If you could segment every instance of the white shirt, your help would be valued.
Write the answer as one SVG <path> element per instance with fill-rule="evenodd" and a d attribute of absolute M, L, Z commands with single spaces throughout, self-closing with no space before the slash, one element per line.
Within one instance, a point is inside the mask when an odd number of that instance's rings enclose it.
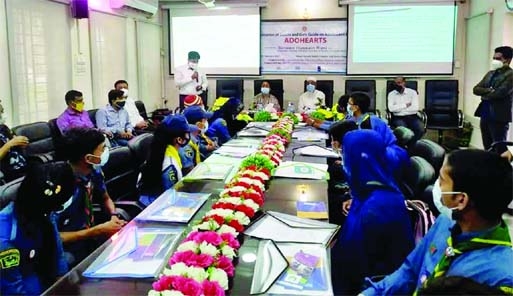
<path fill-rule="evenodd" d="M 308 92 L 308 91 L 300 95 L 299 100 L 298 107 L 298 111 L 301 112 L 309 110 L 315 110 L 320 106 L 325 104 L 325 94 L 318 90 L 313 91 L 315 92 Z M 320 98 L 320 102 L 319 104 L 319 100 Z"/>
<path fill-rule="evenodd" d="M 196 70 L 198 73 L 198 80 L 190 78 L 194 72 L 188 65 L 183 65 L 175 68 L 174 78 L 176 86 L 179 90 L 179 94 L 184 95 L 199 95 L 203 93 L 203 91 L 207 89 L 208 85 L 207 78 L 205 74 L 200 70 Z M 202 85 L 202 90 L 197 91 L 196 88 L 198 85 Z"/>
<path fill-rule="evenodd" d="M 131 97 L 127 97 L 124 108 L 127 112 L 129 116 L 129 120 L 131 124 L 131 125 L 135 127 L 139 122 L 144 121 L 144 119 L 140 114 L 135 104 L 135 100 Z"/>
<path fill-rule="evenodd" d="M 397 116 L 403 116 L 412 115 L 416 114 L 419 110 L 419 104 L 418 95 L 416 91 L 409 88 L 405 88 L 402 94 L 398 92 L 399 91 L 394 90 L 388 94 L 388 108 L 390 112 Z M 407 103 L 412 103 L 408 108 Z"/>

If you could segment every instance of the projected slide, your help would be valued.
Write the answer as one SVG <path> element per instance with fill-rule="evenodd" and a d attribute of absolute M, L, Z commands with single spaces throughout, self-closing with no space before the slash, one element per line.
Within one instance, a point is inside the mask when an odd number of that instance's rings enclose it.
<path fill-rule="evenodd" d="M 193 16 L 171 16 L 170 45 L 171 71 L 178 66 L 187 63 L 187 53 L 192 50 L 198 51 L 201 56 L 199 63 L 200 68 L 207 74 L 260 75 L 260 16 L 257 11 L 256 14 L 244 15 L 215 15 Z"/>
<path fill-rule="evenodd" d="M 261 32 L 262 51 L 261 56 L 263 73 L 346 73 L 347 41 L 347 20 L 340 20 L 306 21 L 268 21 L 262 22 L 262 34 Z"/>
<path fill-rule="evenodd" d="M 384 5 L 380 6 L 350 6 L 350 23 L 348 69 L 348 74 L 452 74 L 456 9 L 454 5 Z"/>

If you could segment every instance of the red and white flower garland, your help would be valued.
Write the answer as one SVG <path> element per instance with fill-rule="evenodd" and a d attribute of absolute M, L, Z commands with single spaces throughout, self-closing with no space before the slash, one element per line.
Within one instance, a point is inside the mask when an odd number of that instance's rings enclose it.
<path fill-rule="evenodd" d="M 271 176 L 271 169 L 276 167 L 281 163 L 286 146 L 290 140 L 282 135 L 291 135 L 293 127 L 293 120 L 288 117 L 284 117 L 274 124 L 270 133 L 263 141 L 256 153 L 247 157 L 242 163 L 238 172 L 235 176 L 220 194 L 219 199 L 205 215 L 200 223 L 192 227 L 193 231 L 183 240 L 169 261 L 169 268 L 165 268 L 158 280 L 153 283 L 153 289 L 149 291 L 148 296 L 170 296 L 189 295 L 193 296 L 210 295 L 218 296 L 223 295 L 228 288 L 228 279 L 234 276 L 235 269 L 233 260 L 237 255 L 240 244 L 236 237 L 243 231 L 263 205 L 265 187 Z"/>

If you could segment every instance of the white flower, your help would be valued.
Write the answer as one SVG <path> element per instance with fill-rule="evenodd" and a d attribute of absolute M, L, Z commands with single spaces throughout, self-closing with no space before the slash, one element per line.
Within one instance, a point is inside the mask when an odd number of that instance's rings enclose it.
<path fill-rule="evenodd" d="M 235 197 L 227 197 L 225 198 L 221 198 L 219 201 L 219 202 L 228 203 L 236 205 L 238 205 L 242 204 L 243 201 L 239 198 Z"/>
<path fill-rule="evenodd" d="M 183 243 L 182 243 L 178 246 L 177 250 L 180 251 L 192 251 L 196 253 L 197 253 L 198 245 L 198 244 L 193 241 L 188 241 Z"/>
<path fill-rule="evenodd" d="M 228 225 L 223 224 L 217 231 L 217 233 L 221 234 L 225 233 L 229 233 L 235 236 L 239 235 L 238 234 L 238 232 L 232 227 Z"/>
<path fill-rule="evenodd" d="M 218 252 L 219 252 L 217 248 L 214 246 L 206 242 L 202 242 L 199 247 L 201 253 L 210 255 L 214 257 L 217 256 Z"/>
<path fill-rule="evenodd" d="M 269 180 L 268 174 L 267 176 L 265 173 L 261 172 L 253 172 L 253 176 L 255 176 L 261 178 L 263 180 Z"/>
<path fill-rule="evenodd" d="M 225 209 L 215 209 L 208 211 L 205 216 L 218 215 L 225 218 L 234 216 L 233 215 L 233 210 Z"/>
<path fill-rule="evenodd" d="M 225 290 L 229 289 L 228 288 L 228 277 L 225 271 L 221 269 L 215 268 L 210 271 L 209 281 L 215 281 Z"/>
<path fill-rule="evenodd" d="M 237 256 L 233 248 L 227 245 L 224 245 L 221 249 L 221 253 L 227 257 L 231 259 L 232 259 Z"/>
<path fill-rule="evenodd" d="M 187 274 L 188 277 L 193 279 L 200 283 L 204 281 L 208 277 L 208 273 L 203 269 L 205 268 L 195 267 L 189 267 Z"/>
<path fill-rule="evenodd" d="M 252 208 L 255 212 L 259 210 L 259 205 L 252 200 L 250 199 L 245 199 L 243 202 L 244 205 L 249 207 Z"/>
<path fill-rule="evenodd" d="M 161 294 L 162 293 L 154 290 L 151 290 L 148 292 L 148 296 L 160 296 Z"/>
<path fill-rule="evenodd" d="M 179 276 L 186 275 L 188 271 L 189 268 L 184 263 L 180 262 L 178 263 L 176 263 L 170 266 L 170 269 L 165 270 L 164 273 L 165 275 L 170 276 Z"/>
<path fill-rule="evenodd" d="M 206 221 L 192 227 L 193 230 L 215 230 L 219 228 L 219 224 L 213 220 L 209 220 L 211 221 Z"/>
<path fill-rule="evenodd" d="M 240 224 L 244 225 L 248 225 L 250 223 L 250 219 L 249 218 L 245 213 L 238 211 L 237 210 L 234 214 L 234 219 L 236 219 Z"/>
<path fill-rule="evenodd" d="M 246 177 L 243 177 L 238 179 L 239 182 L 243 182 L 248 184 L 250 185 L 254 185 L 258 187 L 262 190 L 266 189 L 265 188 L 264 184 L 258 180 Z"/>
<path fill-rule="evenodd" d="M 168 290 L 166 290 L 159 293 L 161 294 L 159 295 L 164 296 L 185 296 L 184 294 L 179 291 L 172 290 L 174 291 Z"/>

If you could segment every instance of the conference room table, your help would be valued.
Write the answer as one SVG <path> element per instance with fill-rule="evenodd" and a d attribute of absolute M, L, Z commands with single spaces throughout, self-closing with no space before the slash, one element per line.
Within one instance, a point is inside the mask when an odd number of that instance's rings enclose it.
<path fill-rule="evenodd" d="M 110 238 L 91 254 L 62 277 L 42 295 L 146 295 L 152 287 L 153 278 L 90 278 L 83 276 L 83 273 L 94 261 L 111 243 Z M 328 199 L 327 195 L 328 185 L 326 180 L 293 179 L 289 178 L 272 178 L 265 193 L 265 202 L 262 210 L 270 210 L 287 214 L 296 215 L 296 201 L 323 201 L 328 208 Z M 176 192 L 203 193 L 211 193 L 210 197 L 192 218 L 189 225 L 154 222 L 142 224 L 134 218 L 126 227 L 130 226 L 175 229 L 179 232 L 189 231 L 191 224 L 200 219 L 211 207 L 216 201 L 220 192 L 224 189 L 225 182 L 216 180 L 195 180 L 186 182 L 182 180 L 175 187 Z M 255 263 L 246 263 L 239 259 L 231 288 L 228 294 L 233 295 L 249 295 L 252 279 L 252 271 Z M 295 155 L 296 148 L 313 144 L 325 147 L 326 141 L 322 140 L 317 142 L 293 140 L 285 151 L 283 161 L 297 161 L 313 163 L 326 163 L 326 158 Z M 239 255 L 246 252 L 255 252 L 258 245 L 257 239 L 244 235 Z M 178 245 L 174 244 L 168 258 L 173 253 Z"/>

